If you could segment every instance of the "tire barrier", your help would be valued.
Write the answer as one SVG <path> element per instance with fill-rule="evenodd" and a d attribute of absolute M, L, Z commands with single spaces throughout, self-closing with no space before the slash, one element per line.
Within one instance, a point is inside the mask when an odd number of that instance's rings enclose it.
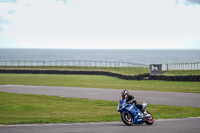
<path fill-rule="evenodd" d="M 102 71 L 77 71 L 61 70 L 2 70 L 4 69 L 0 70 L 0 73 L 6 73 L 23 74 L 63 74 L 80 75 L 103 75 L 107 76 L 116 77 L 121 79 L 130 80 L 139 80 L 141 79 L 142 81 L 142 77 L 141 76 L 137 76 L 125 75 L 117 73 Z"/>
<path fill-rule="evenodd" d="M 188 81 L 199 82 L 200 80 L 200 75 L 195 75 L 181 76 L 171 76 L 157 75 L 152 75 L 154 76 L 150 76 L 149 79 L 150 80 L 156 80 L 171 81 Z"/>
<path fill-rule="evenodd" d="M 199 82 L 200 80 L 200 75 L 196 75 L 182 76 L 174 76 L 156 75 L 152 75 L 151 77 L 149 73 L 148 73 L 136 75 L 130 76 L 132 75 L 125 75 L 117 73 L 110 72 L 104 71 L 78 71 L 60 70 L 14 70 L 2 69 L 1 68 L 0 73 L 6 73 L 23 74 L 63 74 L 80 75 L 103 75 L 108 76 L 115 77 L 126 80 L 153 80 L 170 81 L 186 81 Z"/>

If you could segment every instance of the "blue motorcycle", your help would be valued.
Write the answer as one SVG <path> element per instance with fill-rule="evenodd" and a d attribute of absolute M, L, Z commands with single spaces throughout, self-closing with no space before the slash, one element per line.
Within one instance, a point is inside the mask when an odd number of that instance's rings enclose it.
<path fill-rule="evenodd" d="M 143 113 L 138 109 L 134 103 L 130 104 L 128 104 L 126 103 L 126 99 L 121 99 L 123 100 L 119 100 L 118 108 L 117 109 L 119 113 L 120 111 L 122 121 L 127 125 L 129 126 L 135 124 L 141 124 L 146 123 L 148 125 L 152 125 L 154 122 L 153 116 L 147 111 L 146 110 L 147 114 L 144 116 L 143 117 Z M 143 102 L 145 103 L 141 104 L 145 110 L 147 103 Z"/>

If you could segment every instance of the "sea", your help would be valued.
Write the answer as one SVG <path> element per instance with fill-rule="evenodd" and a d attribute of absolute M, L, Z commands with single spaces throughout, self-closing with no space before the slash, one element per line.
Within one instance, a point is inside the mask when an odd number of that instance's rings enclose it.
<path fill-rule="evenodd" d="M 130 49 L 78 49 L 0 49 L 0 61 L 48 61 L 69 60 L 80 60 L 101 61 L 106 61 L 127 62 L 145 64 L 149 65 L 150 64 L 160 64 L 181 63 L 191 63 L 200 62 L 200 49 L 167 49 L 136 49 L 138 50 Z"/>

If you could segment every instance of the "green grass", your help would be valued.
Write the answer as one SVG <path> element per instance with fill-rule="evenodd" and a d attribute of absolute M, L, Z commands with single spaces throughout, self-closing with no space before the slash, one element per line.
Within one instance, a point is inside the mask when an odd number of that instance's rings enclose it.
<path fill-rule="evenodd" d="M 112 101 L 94 100 L 82 99 L 68 98 L 64 98 L 53 96 L 36 95 L 18 94 L 0 92 L 0 124 L 9 124 L 32 123 L 48 123 L 83 122 L 94 122 L 117 121 L 121 121 L 119 113 L 116 110 L 118 102 Z M 22 74 L 0 74 L 0 84 L 30 85 L 55 86 L 63 86 L 97 88 L 119 89 L 138 90 L 152 91 L 175 92 L 200 93 L 200 82 L 182 82 L 150 81 L 146 81 L 124 80 L 113 77 L 104 76 L 86 75 L 68 75 Z M 148 105 L 147 110 L 152 113 L 155 119 L 181 118 L 188 117 L 195 117 L 200 116 L 200 108 L 188 107 L 169 106 L 161 105 Z M 150 72 L 149 71 L 148 68 L 102 68 L 58 67 L 0 67 L 0 69 L 28 69 L 61 70 L 75 70 L 79 71 L 83 70 L 94 71 L 109 71 L 123 74 L 132 75 L 136 75 Z M 196 71 L 169 71 L 163 74 L 168 75 L 200 75 L 200 70 Z"/>
<path fill-rule="evenodd" d="M 61 67 L 57 66 L 59 67 L 43 66 L 38 66 L 38 67 L 36 66 L 32 67 L 26 66 L 16 67 L 18 66 L 11 67 L 13 66 L 8 67 L 10 66 L 4 67 L 5 66 L 0 66 L 0 69 L 22 69 L 39 70 L 63 70 L 80 71 L 107 71 L 117 73 L 128 75 L 137 75 L 147 73 L 149 73 L 149 68 L 147 67 L 133 67 L 135 68 L 131 67 Z"/>
<path fill-rule="evenodd" d="M 100 122 L 117 121 L 121 121 L 120 115 L 117 111 L 118 102 L 114 101 L 94 100 L 83 99 L 71 98 L 66 98 L 54 96 L 36 95 L 23 94 L 19 94 L 0 92 L 0 124 L 10 124 L 33 123 L 51 123 L 86 122 Z M 200 115 L 200 108 L 190 107 L 165 106 L 165 105 L 148 105 L 147 108 L 148 111 L 151 112 L 155 119 L 175 118 L 192 117 L 196 117 Z"/>
<path fill-rule="evenodd" d="M 143 81 L 131 80 L 123 80 L 118 78 L 105 76 L 87 75 L 61 75 L 41 74 L 0 74 L 0 84 L 2 85 L 6 84 L 21 85 L 27 85 L 48 86 L 57 86 L 78 87 L 97 88 L 118 89 L 137 90 L 152 91 L 173 92 L 177 92 L 196 93 L 200 93 L 200 82 L 190 82 L 160 81 L 149 81 L 141 80 Z"/>
<path fill-rule="evenodd" d="M 174 76 L 181 75 L 200 75 L 200 70 L 169 70 L 171 71 L 167 71 L 162 74 L 165 75 L 170 75 Z"/>
<path fill-rule="evenodd" d="M 76 66 L 72 67 L 68 66 L 61 67 L 63 66 L 32 66 L 34 67 L 28 66 L 0 66 L 0 69 L 18 69 L 39 70 L 63 70 L 80 71 L 107 71 L 117 73 L 128 75 L 137 75 L 146 73 L 150 73 L 149 68 L 150 67 L 82 67 Z M 181 75 L 200 75 L 200 70 L 170 70 L 168 71 L 163 71 L 165 72 L 161 75 L 170 75 L 174 76 Z"/>

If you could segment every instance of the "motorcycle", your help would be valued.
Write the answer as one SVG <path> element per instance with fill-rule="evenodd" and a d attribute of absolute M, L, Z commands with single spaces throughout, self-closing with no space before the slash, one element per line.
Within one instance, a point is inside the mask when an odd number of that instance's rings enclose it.
<path fill-rule="evenodd" d="M 147 113 L 144 117 L 143 114 L 136 106 L 135 103 L 129 104 L 126 103 L 126 100 L 128 99 L 121 99 L 123 100 L 119 100 L 118 108 L 117 109 L 119 113 L 120 111 L 122 121 L 127 125 L 130 126 L 134 124 L 141 124 L 146 123 L 148 125 L 152 125 L 154 122 L 153 116 L 147 111 L 146 111 Z M 141 104 L 145 110 L 147 103 L 143 102 L 143 104 Z"/>

